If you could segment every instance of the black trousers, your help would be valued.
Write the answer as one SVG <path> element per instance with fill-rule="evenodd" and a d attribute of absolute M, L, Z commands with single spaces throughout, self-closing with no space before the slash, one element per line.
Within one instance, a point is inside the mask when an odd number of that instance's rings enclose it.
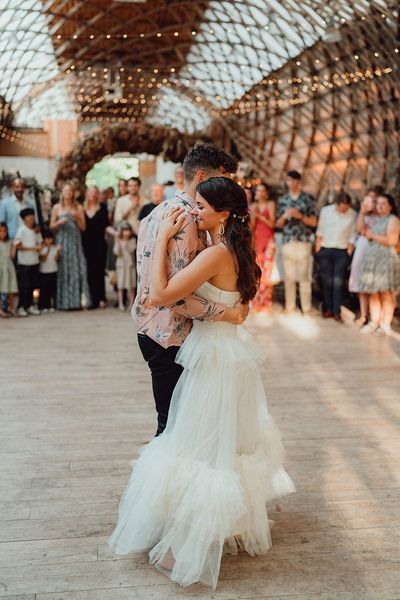
<path fill-rule="evenodd" d="M 320 267 L 320 273 L 323 296 L 323 311 L 330 312 L 335 315 L 339 315 L 344 293 L 344 288 L 348 266 L 350 261 L 350 258 L 345 249 L 329 248 L 322 248 L 316 256 Z"/>
<path fill-rule="evenodd" d="M 39 309 L 49 309 L 56 306 L 57 277 L 57 271 L 52 273 L 40 273 L 39 276 L 40 296 L 39 301 Z"/>
<path fill-rule="evenodd" d="M 17 276 L 19 292 L 19 300 L 18 307 L 23 307 L 26 311 L 33 303 L 33 291 L 38 285 L 39 266 L 37 265 L 28 266 L 24 265 L 18 265 L 17 270 Z"/>
<path fill-rule="evenodd" d="M 145 361 L 147 362 L 151 371 L 153 394 L 158 417 L 158 425 L 156 435 L 162 434 L 166 426 L 171 399 L 174 389 L 184 368 L 174 362 L 179 346 L 172 346 L 168 348 L 164 348 L 150 338 L 142 334 L 138 334 L 138 343 Z"/>

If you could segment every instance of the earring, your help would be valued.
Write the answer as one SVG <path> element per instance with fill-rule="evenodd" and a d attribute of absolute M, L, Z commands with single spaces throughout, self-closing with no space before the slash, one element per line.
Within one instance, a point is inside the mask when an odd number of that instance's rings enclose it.
<path fill-rule="evenodd" d="M 225 232 L 224 221 L 222 218 L 220 221 L 220 226 L 218 232 L 221 237 L 223 236 Z"/>

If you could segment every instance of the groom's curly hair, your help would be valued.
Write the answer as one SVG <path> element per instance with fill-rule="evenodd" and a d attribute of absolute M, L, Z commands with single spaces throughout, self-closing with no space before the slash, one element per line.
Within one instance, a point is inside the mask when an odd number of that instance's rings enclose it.
<path fill-rule="evenodd" d="M 238 166 L 238 160 L 221 149 L 210 143 L 204 143 L 202 144 L 197 144 L 188 151 L 183 163 L 183 167 L 186 181 L 192 181 L 199 170 L 204 170 L 208 175 L 225 174 L 232 174 L 236 173 Z"/>

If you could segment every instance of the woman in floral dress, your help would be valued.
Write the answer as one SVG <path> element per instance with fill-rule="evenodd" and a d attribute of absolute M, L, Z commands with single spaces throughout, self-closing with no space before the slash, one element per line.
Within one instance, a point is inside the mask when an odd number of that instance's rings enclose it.
<path fill-rule="evenodd" d="M 370 294 L 370 309 L 371 319 L 370 323 L 362 328 L 362 333 L 370 333 L 377 332 L 389 335 L 395 307 L 395 296 L 400 290 L 400 259 L 396 251 L 396 247 L 399 241 L 400 222 L 396 214 L 395 200 L 388 194 L 381 194 L 377 200 L 377 212 L 380 217 L 374 225 L 365 231 L 365 237 L 370 241 L 360 281 L 360 291 Z"/>

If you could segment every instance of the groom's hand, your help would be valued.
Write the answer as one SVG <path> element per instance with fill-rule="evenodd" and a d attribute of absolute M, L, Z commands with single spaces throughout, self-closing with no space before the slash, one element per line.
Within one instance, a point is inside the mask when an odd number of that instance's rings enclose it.
<path fill-rule="evenodd" d="M 228 322 L 232 324 L 239 325 L 243 323 L 246 319 L 249 313 L 249 304 L 244 304 L 240 301 L 238 301 L 233 308 L 226 308 L 223 316 L 222 321 Z"/>

